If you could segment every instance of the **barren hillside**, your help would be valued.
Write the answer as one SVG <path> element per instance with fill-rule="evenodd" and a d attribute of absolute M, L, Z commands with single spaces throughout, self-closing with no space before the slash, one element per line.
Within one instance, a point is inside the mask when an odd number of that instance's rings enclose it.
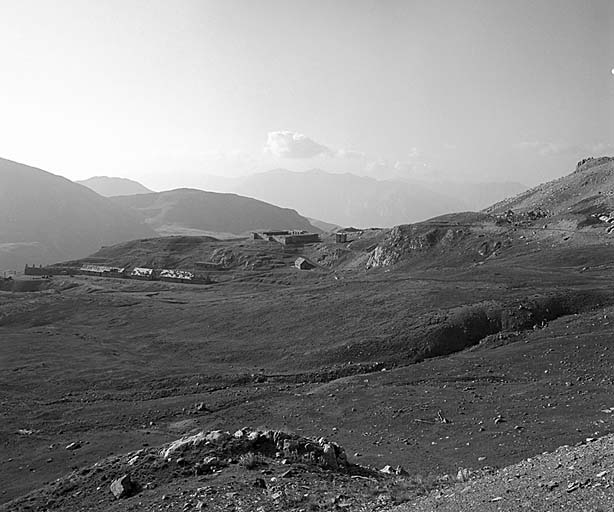
<path fill-rule="evenodd" d="M 87 188 L 45 171 L 0 158 L 0 269 L 13 268 L 21 270 L 26 263 L 47 264 L 64 259 L 83 257 L 106 245 L 154 235 L 154 231 L 144 223 L 137 214 L 104 198 Z"/>
<path fill-rule="evenodd" d="M 221 233 L 244 234 L 252 230 L 265 229 L 285 230 L 286 229 L 319 232 L 307 219 L 291 209 L 278 207 L 264 202 L 234 194 L 224 194 L 191 189 L 178 189 L 164 192 L 117 197 L 113 198 L 114 203 L 125 208 L 131 208 L 139 212 L 150 226 L 162 235 L 177 234 L 202 234 Z"/>

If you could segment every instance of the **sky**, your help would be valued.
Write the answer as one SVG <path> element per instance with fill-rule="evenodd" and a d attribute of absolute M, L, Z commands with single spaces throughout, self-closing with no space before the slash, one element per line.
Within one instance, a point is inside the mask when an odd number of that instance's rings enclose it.
<path fill-rule="evenodd" d="M 400 177 L 419 180 L 512 181 L 533 185 L 571 172 L 579 158 L 614 153 L 614 3 L 609 0 L 370 0 L 56 0 L 0 0 L 0 155 L 75 179 L 104 175 L 134 178 L 155 189 L 203 185 L 205 175 L 234 177 L 281 167 L 297 171 L 319 168 L 333 172 L 349 172 L 381 178 Z"/>

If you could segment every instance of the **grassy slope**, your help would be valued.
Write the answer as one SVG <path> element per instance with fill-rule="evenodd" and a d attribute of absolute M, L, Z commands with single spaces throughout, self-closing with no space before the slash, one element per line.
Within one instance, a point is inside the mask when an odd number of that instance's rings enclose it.
<path fill-rule="evenodd" d="M 359 461 L 377 465 L 399 462 L 415 473 L 454 472 L 461 466 L 503 465 L 595 432 L 608 432 L 607 425 L 595 426 L 612 391 L 610 350 L 610 307 L 595 310 L 595 290 L 610 294 L 608 283 L 612 275 L 609 250 L 604 248 L 599 262 L 590 250 L 596 269 L 582 272 L 580 267 L 541 268 L 537 262 L 509 261 L 453 271 L 381 272 L 335 280 L 330 274 L 279 271 L 260 281 L 243 281 L 205 287 L 89 279 L 78 280 L 79 286 L 56 294 L 0 295 L 2 354 L 1 393 L 5 414 L 0 441 L 10 461 L 2 466 L 3 500 L 20 494 L 64 473 L 70 466 L 94 462 L 100 457 L 177 437 L 178 433 L 195 427 L 232 429 L 247 425 L 286 428 L 312 436 L 327 435 L 342 442 L 351 453 L 360 451 Z M 507 334 L 469 352 L 408 365 L 416 355 L 409 350 L 468 305 L 509 301 L 514 309 L 528 297 L 569 294 L 590 311 L 552 321 L 544 328 L 524 334 Z M 68 452 L 63 446 L 77 439 L 88 443 L 82 449 Z M 442 424 L 435 422 L 439 410 L 454 423 Z M 28 436 L 15 434 L 20 427 L 40 431 Z M 495 426 L 492 418 L 502 413 L 508 422 Z M 203 412 L 193 408 L 202 401 L 207 405 Z M 376 361 L 385 361 L 385 365 L 365 366 Z"/>

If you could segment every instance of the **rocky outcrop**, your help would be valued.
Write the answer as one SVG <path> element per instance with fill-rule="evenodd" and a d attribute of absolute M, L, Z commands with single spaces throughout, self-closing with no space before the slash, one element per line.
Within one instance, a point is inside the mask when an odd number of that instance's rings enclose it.
<path fill-rule="evenodd" d="M 200 432 L 194 435 L 184 437 L 165 446 L 159 453 L 162 459 L 176 462 L 181 459 L 181 466 L 194 466 L 200 463 L 199 467 L 202 471 L 202 457 L 205 453 L 209 454 L 214 451 L 218 457 L 236 458 L 243 454 L 250 453 L 259 454 L 269 457 L 282 458 L 316 464 L 327 469 L 342 470 L 348 467 L 347 457 L 343 448 L 339 445 L 324 438 L 313 440 L 281 431 L 268 430 L 263 431 L 244 428 L 232 434 L 222 431 Z"/>
<path fill-rule="evenodd" d="M 581 160 L 577 163 L 575 172 L 580 172 L 585 171 L 593 167 L 601 165 L 609 162 L 614 161 L 614 158 L 605 156 L 600 157 L 589 157 Z"/>
<path fill-rule="evenodd" d="M 428 251 L 438 246 L 445 247 L 455 245 L 467 235 L 467 231 L 460 227 L 444 227 L 424 225 L 403 225 L 392 228 L 385 239 L 371 253 L 367 262 L 367 268 L 389 267 L 414 254 Z"/>

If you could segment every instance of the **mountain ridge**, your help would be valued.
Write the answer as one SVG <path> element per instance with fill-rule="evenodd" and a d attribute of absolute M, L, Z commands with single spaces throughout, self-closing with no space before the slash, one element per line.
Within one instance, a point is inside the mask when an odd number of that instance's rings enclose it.
<path fill-rule="evenodd" d="M 137 181 L 130 179 L 121 177 L 95 176 L 84 180 L 75 181 L 77 183 L 83 185 L 91 189 L 100 195 L 107 197 L 149 193 L 154 192 Z"/>
<path fill-rule="evenodd" d="M 238 235 L 261 229 L 293 229 L 320 232 L 320 229 L 314 226 L 305 218 L 292 209 L 279 207 L 256 199 L 245 197 L 235 193 L 226 193 L 210 192 L 192 188 L 180 188 L 167 191 L 127 196 L 118 196 L 111 199 L 114 203 L 138 211 L 149 225 L 160 234 L 183 234 L 200 232 L 204 234 L 227 233 Z"/>
<path fill-rule="evenodd" d="M 59 176 L 40 169 L 6 159 L 0 159 L 0 219 L 6 219 L 0 226 L 0 268 L 18 268 L 27 263 L 46 263 L 85 256 L 98 249 L 103 245 L 151 236 L 155 233 L 148 227 L 131 211 L 118 206 L 86 187 Z"/>

